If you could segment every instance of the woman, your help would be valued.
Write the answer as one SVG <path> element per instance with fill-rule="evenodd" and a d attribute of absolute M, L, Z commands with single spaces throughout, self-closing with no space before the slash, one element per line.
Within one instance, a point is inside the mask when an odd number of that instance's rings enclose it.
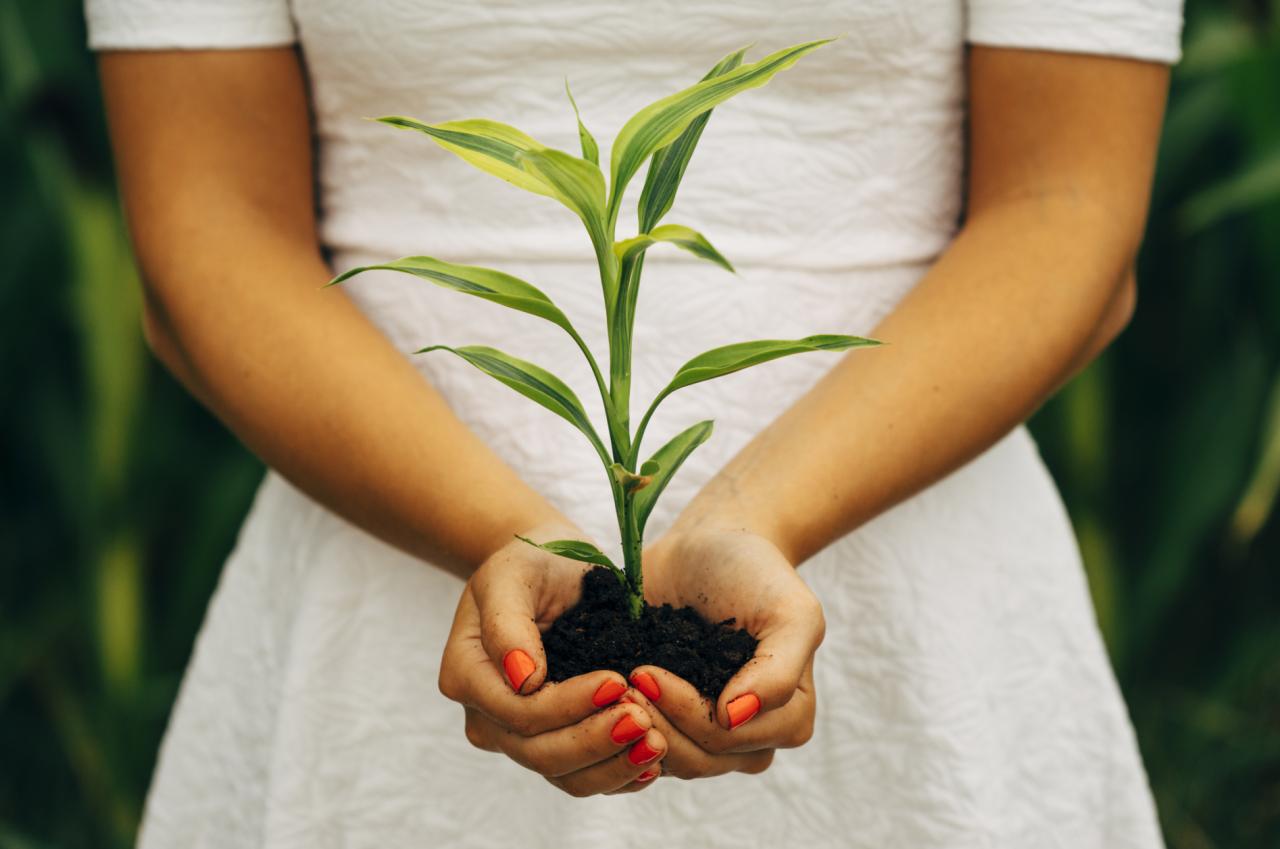
<path fill-rule="evenodd" d="M 1159 831 L 1133 735 L 1098 635 L 1069 522 L 1021 421 L 1120 332 L 1134 304 L 1132 265 L 1141 235 L 1170 62 L 1178 57 L 1177 0 L 1091 2 L 743 3 L 341 3 L 336 0 L 88 0 L 124 197 L 146 290 L 146 333 L 160 359 L 274 469 L 264 483 L 208 613 L 161 752 L 143 827 L 142 846 L 1160 846 Z M 321 291 L 333 271 L 415 252 L 500 268 L 547 290 L 602 352 L 603 320 L 592 260 L 572 217 L 462 165 L 418 137 L 359 119 L 368 114 L 496 118 L 566 150 L 577 134 L 561 92 L 566 73 L 602 146 L 635 109 L 697 80 L 716 59 L 750 40 L 768 49 L 846 32 L 771 83 L 717 108 L 669 218 L 704 230 L 742 271 L 731 283 L 678 256 L 652 258 L 636 329 L 636 398 L 649 398 L 688 356 L 727 341 L 826 332 L 870 333 L 892 344 L 839 359 L 796 357 L 673 396 L 650 426 L 655 441 L 700 418 L 717 417 L 717 434 L 681 471 L 651 521 L 645 578 L 648 596 L 740 618 L 763 644 L 713 707 L 663 669 L 603 672 L 548 686 L 538 630 L 574 600 L 581 567 L 513 542 L 513 535 L 612 537 L 611 505 L 579 436 L 463 363 L 403 355 L 429 343 L 492 343 L 588 386 L 576 349 L 540 323 L 388 274 Z M 436 685 L 466 709 L 464 736 Z"/>

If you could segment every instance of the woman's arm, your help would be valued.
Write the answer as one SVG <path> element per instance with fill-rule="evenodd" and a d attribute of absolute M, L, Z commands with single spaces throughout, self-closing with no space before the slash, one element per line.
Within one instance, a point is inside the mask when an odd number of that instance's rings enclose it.
<path fill-rule="evenodd" d="M 696 498 L 674 528 L 677 533 L 700 527 L 746 529 L 767 538 L 796 565 L 836 539 L 972 459 L 1029 416 L 1067 378 L 1099 353 L 1122 328 L 1133 306 L 1132 264 L 1142 235 L 1168 76 L 1165 66 L 1111 58 L 975 47 L 970 53 L 970 127 L 968 199 L 964 227 L 941 259 L 875 332 L 888 346 L 844 358 L 820 383 L 753 440 Z"/>
<path fill-rule="evenodd" d="M 331 276 L 318 247 L 313 209 L 311 142 L 305 83 L 293 49 L 104 53 L 100 68 L 126 211 L 144 282 L 146 335 L 160 360 L 258 455 L 317 500 L 383 539 L 465 576 L 519 532 L 564 518 L 528 486 L 453 415 L 442 398 L 339 290 L 321 288 Z"/>
<path fill-rule="evenodd" d="M 824 634 L 822 609 L 792 568 L 831 542 L 976 456 L 1024 419 L 1068 377 L 1100 352 L 1122 328 L 1133 306 L 1132 263 L 1141 237 L 1167 80 L 1165 67 L 1124 60 L 976 47 L 970 55 L 969 193 L 964 227 L 941 259 L 874 333 L 892 345 L 845 357 L 823 380 L 743 449 L 696 497 L 665 536 L 645 551 L 646 593 L 653 601 L 695 605 L 714 621 L 733 616 L 761 640 L 755 657 L 733 677 L 710 712 L 689 685 L 657 668 L 644 668 L 656 727 L 668 742 L 668 770 L 693 772 L 727 754 L 805 743 L 812 731 L 816 703 L 812 685 L 812 658 Z"/>
<path fill-rule="evenodd" d="M 126 208 L 144 280 L 147 336 L 160 359 L 254 451 L 320 502 L 395 545 L 470 578 L 440 669 L 440 688 L 448 697 L 466 704 L 466 732 L 476 745 L 504 753 L 576 796 L 646 786 L 634 781 L 665 755 L 665 740 L 637 705 L 615 704 L 626 686 L 618 674 L 601 670 L 537 691 L 547 672 L 537 624 L 552 619 L 577 598 L 583 567 L 512 539 L 517 532 L 538 540 L 583 536 L 455 418 L 441 397 L 337 289 L 321 290 L 331 274 L 319 254 L 313 212 L 310 135 L 304 82 L 296 54 L 289 49 L 104 54 L 101 70 Z M 629 754 L 641 744 L 650 760 L 637 764 Z M 482 637 L 479 623 L 486 614 L 491 628 Z"/>

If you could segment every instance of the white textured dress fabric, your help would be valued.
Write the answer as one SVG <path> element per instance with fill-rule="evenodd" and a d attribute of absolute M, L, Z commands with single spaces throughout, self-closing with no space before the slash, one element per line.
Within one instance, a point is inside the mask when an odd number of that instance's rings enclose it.
<path fill-rule="evenodd" d="M 574 800 L 504 758 L 470 748 L 462 734 L 462 711 L 436 692 L 438 660 L 462 583 L 440 570 L 399 553 L 321 508 L 273 473 L 267 476 L 212 600 L 161 751 L 142 830 L 142 847 L 751 847 L 1159 847 L 1162 842 L 1131 726 L 1100 640 L 1071 527 L 1028 433 L 1020 428 L 960 471 L 832 545 L 801 569 L 826 608 L 830 630 L 815 667 L 820 706 L 813 742 L 780 754 L 767 774 L 691 782 L 663 779 L 641 794 Z M 602 149 L 635 109 L 696 80 L 727 51 L 758 39 L 751 56 L 814 37 L 846 34 L 771 82 L 716 109 L 668 220 L 701 228 L 741 270 L 737 279 L 675 251 L 651 252 L 636 331 L 635 398 L 646 401 L 689 355 L 733 340 L 872 330 L 953 238 L 962 190 L 965 41 L 1176 61 L 1182 15 L 1177 0 L 775 2 L 500 0 L 482 2 L 295 0 L 89 0 L 87 14 L 94 48 L 252 47 L 301 42 L 315 99 L 323 236 L 337 268 L 418 253 L 501 268 L 539 285 L 567 311 L 596 350 L 604 352 L 602 305 L 585 235 L 567 210 L 471 169 L 421 136 L 361 120 L 364 115 L 405 114 L 433 121 L 481 116 L 512 123 L 551 146 L 576 150 L 576 128 L 562 89 L 565 74 Z M 458 360 L 435 354 L 414 360 L 460 415 L 530 482 L 602 541 L 616 539 L 609 498 L 592 450 L 569 426 Z M 432 343 L 495 345 L 555 371 L 590 398 L 590 376 L 569 339 L 539 320 L 386 272 L 356 278 L 347 291 L 404 352 Z M 650 523 L 655 536 L 720 465 L 830 367 L 836 356 L 812 353 L 674 394 L 649 428 L 652 446 L 695 420 L 715 417 L 717 431 L 680 472 Z"/>

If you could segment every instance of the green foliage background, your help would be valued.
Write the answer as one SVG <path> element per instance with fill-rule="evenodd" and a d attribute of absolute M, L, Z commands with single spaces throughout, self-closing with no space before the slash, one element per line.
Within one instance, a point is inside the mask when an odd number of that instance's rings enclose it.
<path fill-rule="evenodd" d="M 139 332 L 137 283 L 119 213 L 92 58 L 85 52 L 79 0 L 0 0 L 0 550 L 0 849 L 122 847 L 131 844 L 161 732 L 209 595 L 261 472 L 261 466 L 184 394 L 147 354 Z M 1171 848 L 1280 847 L 1280 349 L 1280 3 L 1190 1 L 1183 62 L 1175 73 L 1147 240 L 1141 257 L 1139 313 L 1119 343 L 1036 416 L 1034 429 L 1077 523 L 1101 623 L 1136 725 Z"/>

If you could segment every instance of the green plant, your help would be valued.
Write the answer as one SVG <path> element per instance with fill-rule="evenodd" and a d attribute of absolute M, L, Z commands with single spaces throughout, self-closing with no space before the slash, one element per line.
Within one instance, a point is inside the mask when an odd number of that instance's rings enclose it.
<path fill-rule="evenodd" d="M 0 847 L 131 848 L 157 749 L 202 615 L 261 475 L 261 465 L 148 357 L 96 361 L 99 337 L 129 326 L 138 334 L 136 282 L 118 209 L 93 57 L 83 46 L 83 4 L 74 0 L 0 2 L 0 177 L 10 203 L 1 205 L 0 328 L 0 383 L 9 415 L 0 420 L 0 681 Z M 1280 415 L 1262 415 L 1280 382 L 1280 241 L 1274 238 L 1280 195 L 1188 230 L 1209 217 L 1197 199 L 1232 183 L 1279 148 L 1280 6 L 1188 0 L 1184 61 L 1175 69 L 1148 234 L 1138 266 L 1140 297 L 1135 321 L 1110 351 L 1031 422 L 1081 533 L 1099 612 L 1134 721 L 1170 849 L 1280 846 L 1280 622 L 1275 563 L 1280 562 L 1280 509 L 1270 487 Z M 139 566 L 122 581 L 103 568 L 122 538 L 133 546 Z M 123 668 L 102 628 L 135 630 Z M 130 311 L 83 307 L 90 288 L 118 298 Z M 118 602 L 122 587 L 139 599 L 127 621 Z M 1207 336 L 1231 342 L 1207 347 L 1170 342 Z M 94 235 L 104 218 L 115 237 Z M 100 252 L 118 243 L 122 259 Z"/>
<path fill-rule="evenodd" d="M 878 344 L 875 340 L 845 335 L 817 335 L 795 340 L 763 340 L 733 344 L 710 350 L 686 362 L 646 409 L 632 435 L 630 409 L 632 338 L 638 289 L 646 250 L 659 242 L 670 242 L 733 273 L 733 267 L 701 233 L 680 224 L 658 224 L 671 207 L 684 173 L 714 106 L 743 91 L 760 86 L 831 38 L 788 47 L 751 64 L 741 64 L 748 45 L 725 57 L 697 84 L 650 104 L 625 122 L 611 148 L 609 186 L 607 191 L 595 140 L 583 123 L 566 79 L 565 89 L 576 116 L 583 157 L 545 146 L 511 126 L 480 118 L 430 125 L 405 117 L 378 118 L 386 124 L 422 132 L 476 167 L 524 189 L 553 198 L 573 211 L 583 222 L 595 253 L 605 302 L 609 353 L 608 384 L 593 354 L 563 312 L 540 289 L 503 272 L 420 256 L 352 269 L 332 280 L 330 286 L 372 268 L 399 271 L 548 320 L 566 331 L 584 354 L 594 375 L 608 424 L 609 447 L 599 437 L 576 394 L 560 379 L 536 365 L 489 347 L 431 345 L 418 352 L 448 350 L 566 420 L 586 436 L 607 472 L 619 524 L 624 561 L 622 570 L 594 545 L 579 540 L 560 540 L 534 545 L 559 555 L 613 569 L 628 591 L 631 616 L 638 617 L 643 607 L 641 555 L 644 526 L 659 496 L 683 461 L 711 434 L 712 421 L 702 421 L 682 431 L 639 465 L 641 444 L 648 422 L 662 400 L 674 391 L 780 357 L 808 351 L 833 351 Z M 638 235 L 616 242 L 614 234 L 625 189 L 646 159 L 650 163 L 637 209 Z"/>

